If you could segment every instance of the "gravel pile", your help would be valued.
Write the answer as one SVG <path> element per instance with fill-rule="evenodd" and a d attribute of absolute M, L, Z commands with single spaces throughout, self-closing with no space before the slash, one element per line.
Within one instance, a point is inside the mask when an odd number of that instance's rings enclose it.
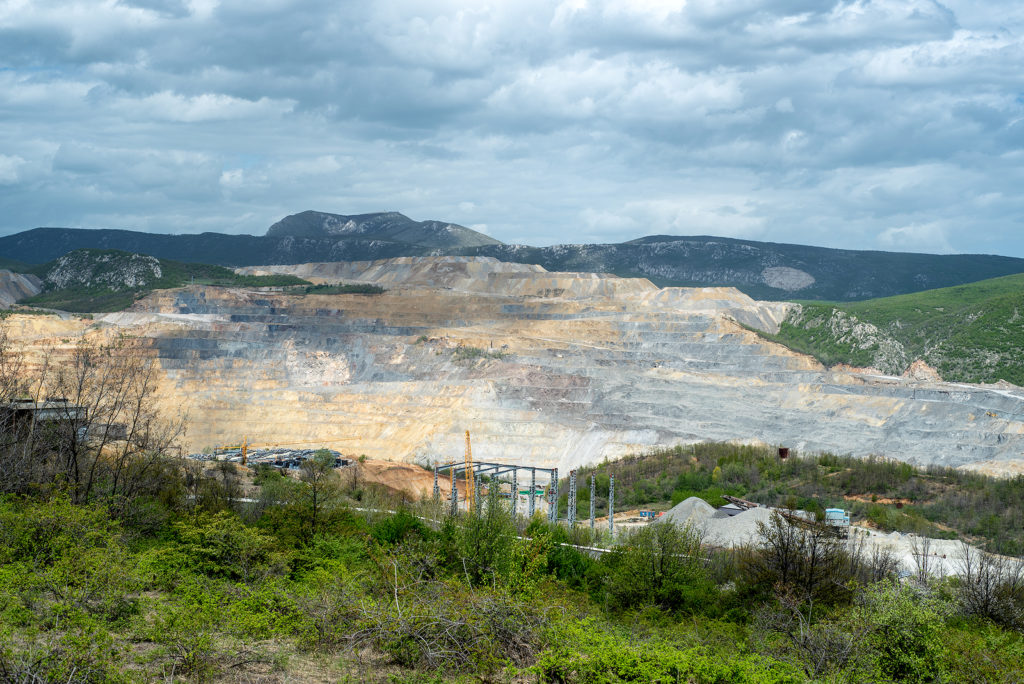
<path fill-rule="evenodd" d="M 717 517 L 709 519 L 705 527 L 706 539 L 708 543 L 727 547 L 743 545 L 755 541 L 758 535 L 758 523 L 769 523 L 772 513 L 770 508 L 759 506 L 730 517 Z"/>
<path fill-rule="evenodd" d="M 690 497 L 669 510 L 659 520 L 684 526 L 688 523 L 699 529 L 703 529 L 706 523 L 716 512 L 715 508 L 699 497 Z"/>
<path fill-rule="evenodd" d="M 724 516 L 714 508 L 699 498 L 691 497 L 668 511 L 660 520 L 684 526 L 689 523 L 704 533 L 704 544 L 722 547 L 732 547 L 758 543 L 759 523 L 769 523 L 774 509 L 760 505 L 731 517 Z M 884 550 L 893 554 L 899 562 L 900 570 L 911 574 L 915 572 L 920 558 L 915 556 L 915 550 L 924 550 L 924 540 L 917 539 L 915 548 L 915 536 L 896 532 L 886 534 L 853 527 L 849 541 L 851 550 L 859 543 L 865 543 L 864 553 L 870 556 L 874 549 Z M 933 539 L 929 540 L 927 565 L 930 573 L 939 576 L 955 575 L 963 571 L 960 559 L 961 545 L 959 541 Z"/>

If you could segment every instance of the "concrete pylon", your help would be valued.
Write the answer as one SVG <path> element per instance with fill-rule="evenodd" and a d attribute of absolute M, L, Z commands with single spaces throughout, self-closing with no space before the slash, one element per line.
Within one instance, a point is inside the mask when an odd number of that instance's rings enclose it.
<path fill-rule="evenodd" d="M 536 481 L 536 467 L 531 468 L 530 490 L 528 500 L 528 517 L 532 519 L 535 513 L 535 503 Z"/>
<path fill-rule="evenodd" d="M 610 535 L 614 536 L 614 475 L 610 475 L 609 495 L 608 512 L 609 531 Z"/>
<path fill-rule="evenodd" d="M 517 514 L 518 492 L 518 469 L 513 469 L 512 474 L 512 489 L 511 493 L 512 497 L 510 506 L 512 519 L 515 520 Z"/>
<path fill-rule="evenodd" d="M 568 501 L 567 518 L 570 529 L 575 527 L 577 511 L 577 493 L 576 470 L 571 470 L 570 475 Z"/>
<path fill-rule="evenodd" d="M 456 478 L 456 470 L 454 466 L 450 467 L 451 485 L 450 500 L 451 512 L 451 516 L 456 516 L 458 512 L 458 504 Z"/>
<path fill-rule="evenodd" d="M 595 517 L 596 509 L 595 505 L 596 497 L 596 474 L 591 474 L 590 491 L 590 527 L 592 531 L 595 527 Z"/>

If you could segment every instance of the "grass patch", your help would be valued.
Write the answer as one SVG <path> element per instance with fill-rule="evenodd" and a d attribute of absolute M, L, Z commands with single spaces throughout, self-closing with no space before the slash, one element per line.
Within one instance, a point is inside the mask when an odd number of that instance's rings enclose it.
<path fill-rule="evenodd" d="M 918 358 L 937 369 L 945 380 L 965 382 L 993 382 L 1001 380 L 1024 386 L 1024 358 L 1018 353 L 1024 344 L 1024 273 L 964 285 L 860 302 L 838 303 L 803 302 L 800 311 L 791 313 L 776 335 L 761 334 L 794 350 L 812 355 L 826 365 L 844 363 L 856 366 L 877 366 L 888 372 L 900 373 Z M 857 324 L 868 324 L 878 331 L 873 332 Z"/>

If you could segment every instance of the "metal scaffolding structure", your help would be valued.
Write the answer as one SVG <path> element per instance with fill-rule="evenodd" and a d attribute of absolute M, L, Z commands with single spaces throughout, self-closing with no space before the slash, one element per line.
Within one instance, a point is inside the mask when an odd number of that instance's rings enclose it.
<path fill-rule="evenodd" d="M 479 514 L 482 508 L 482 497 L 480 492 L 482 476 L 486 476 L 494 482 L 504 477 L 511 477 L 512 494 L 511 511 L 514 517 L 517 511 L 518 489 L 518 471 L 523 470 L 530 470 L 530 489 L 528 493 L 528 513 L 530 517 L 536 512 L 537 475 L 538 471 L 549 476 L 547 520 L 554 522 L 557 518 L 558 490 L 558 469 L 502 463 L 473 461 L 469 463 L 465 461 L 446 464 L 434 464 L 435 480 L 435 496 L 439 497 L 438 480 L 439 474 L 447 471 L 451 479 L 450 509 L 452 516 L 458 512 L 458 500 L 457 479 L 466 475 L 468 469 L 470 477 L 469 481 L 474 483 L 475 512 Z"/>

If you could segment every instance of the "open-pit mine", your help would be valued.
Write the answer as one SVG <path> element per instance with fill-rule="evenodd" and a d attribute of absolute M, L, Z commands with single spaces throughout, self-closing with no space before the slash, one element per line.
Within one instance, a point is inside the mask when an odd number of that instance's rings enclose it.
<path fill-rule="evenodd" d="M 464 431 L 472 431 L 474 453 L 483 459 L 565 469 L 655 447 L 704 440 L 734 440 L 861 455 L 879 454 L 915 463 L 978 467 L 995 472 L 1013 472 L 1024 448 L 1024 390 L 1011 386 L 976 386 L 824 368 L 815 360 L 760 338 L 753 329 L 776 331 L 790 304 L 755 301 L 732 288 L 658 288 L 646 280 L 585 273 L 553 273 L 536 266 L 505 263 L 486 257 L 408 257 L 375 262 L 329 263 L 243 269 L 247 273 L 291 273 L 318 283 L 371 283 L 387 288 L 384 294 L 307 294 L 198 286 L 159 291 L 137 302 L 129 311 L 78 319 L 13 315 L 5 321 L 10 339 L 33 350 L 69 348 L 80 338 L 122 335 L 155 356 L 161 370 L 160 402 L 166 410 L 187 415 L 186 451 L 197 451 L 246 439 L 253 445 L 319 443 L 348 455 L 425 463 L 461 459 Z"/>

